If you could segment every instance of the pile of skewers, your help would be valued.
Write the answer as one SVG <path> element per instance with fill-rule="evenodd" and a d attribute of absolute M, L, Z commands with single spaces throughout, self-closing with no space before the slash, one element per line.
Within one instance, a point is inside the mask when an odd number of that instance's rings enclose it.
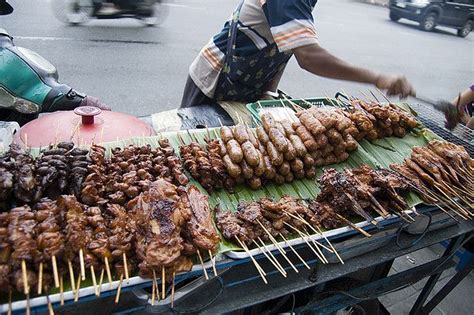
<path fill-rule="evenodd" d="M 262 199 L 257 202 L 239 204 L 236 212 L 223 211 L 217 206 L 216 213 L 217 224 L 225 238 L 250 245 L 260 239 L 267 241 L 273 237 L 284 237 L 296 231 L 290 227 L 301 228 L 307 222 L 311 223 L 312 228 L 322 228 L 331 229 L 345 225 L 355 226 L 347 218 L 358 216 L 377 226 L 377 222 L 371 214 L 377 214 L 385 218 L 392 214 L 397 215 L 406 220 L 413 219 L 404 212 L 410 208 L 402 196 L 410 190 L 408 182 L 401 176 L 387 169 L 372 170 L 367 164 L 358 168 L 339 172 L 334 169 L 326 169 L 319 180 L 321 192 L 317 199 L 309 202 L 286 196 L 277 201 Z"/>
<path fill-rule="evenodd" d="M 406 112 L 393 105 L 383 105 L 374 102 L 370 103 L 360 100 L 353 100 L 349 110 L 335 107 L 312 107 L 305 109 L 288 100 L 296 111 L 295 115 L 288 114 L 286 118 L 277 121 L 268 111 L 261 115 L 261 125 L 254 129 L 241 122 L 233 127 L 221 126 L 220 131 L 220 139 L 211 139 L 209 132 L 206 145 L 202 144 L 195 138 L 188 144 L 181 138 L 180 154 L 186 168 L 197 181 L 210 193 L 217 189 L 224 188 L 232 192 L 236 184 L 245 183 L 253 189 L 258 189 L 270 181 L 278 184 L 289 183 L 296 179 L 315 178 L 317 167 L 340 163 L 348 159 L 350 152 L 358 149 L 358 142 L 365 138 L 371 140 L 391 136 L 403 137 L 408 130 L 418 126 L 416 119 Z"/>
<path fill-rule="evenodd" d="M 436 205 L 451 215 L 450 212 L 463 219 L 470 219 L 474 217 L 473 208 L 473 204 L 474 200 L 472 191 L 474 188 L 474 179 L 473 175 L 474 165 L 474 159 L 472 159 L 463 147 L 449 142 L 436 140 L 432 140 L 427 147 L 414 147 L 410 158 L 405 159 L 404 163 L 400 164 L 393 164 L 390 166 L 393 171 L 404 177 L 412 188 L 417 191 L 424 200 L 427 203 Z"/>
<path fill-rule="evenodd" d="M 153 279 L 153 301 L 160 296 L 155 273 L 161 272 L 162 280 L 162 298 L 166 297 L 164 287 L 166 282 L 173 281 L 176 273 L 190 270 L 193 264 L 191 258 L 196 253 L 203 264 L 203 255 L 209 256 L 216 274 L 214 257 L 219 243 L 219 237 L 213 223 L 207 199 L 194 185 L 186 189 L 177 187 L 167 181 L 161 179 L 150 183 L 149 190 L 135 198 L 132 209 L 128 212 L 121 205 L 110 204 L 106 207 L 87 206 L 81 203 L 72 195 L 61 195 L 56 202 L 44 198 L 32 208 L 26 206 L 18 207 L 0 215 L 0 263 L 1 285 L 0 290 L 11 295 L 12 291 L 24 293 L 28 300 L 31 295 L 47 293 L 53 287 L 59 288 L 62 301 L 64 289 L 63 279 L 69 273 L 70 285 L 77 301 L 81 284 L 89 273 L 97 296 L 99 297 L 105 273 L 111 286 L 114 272 L 120 278 L 117 294 L 117 302 L 123 281 L 129 281 L 129 275 L 137 270 L 140 276 Z"/>
<path fill-rule="evenodd" d="M 42 151 L 38 158 L 33 158 L 29 153 L 14 145 L 0 158 L 0 202 L 4 203 L 3 207 L 9 210 L 12 206 L 39 202 L 41 198 L 46 197 L 55 199 L 62 194 L 72 194 L 79 196 L 80 190 L 84 177 L 87 172 L 87 168 L 90 163 L 87 156 L 88 150 L 78 148 L 71 142 L 61 142 Z"/>
<path fill-rule="evenodd" d="M 179 186 L 188 184 L 188 179 L 184 172 L 181 161 L 176 155 L 174 149 L 169 143 L 167 139 L 164 138 L 159 141 L 160 147 L 153 148 L 149 145 L 131 145 L 122 149 L 118 148 L 112 149 L 109 158 L 106 158 L 106 153 L 104 147 L 94 144 L 90 147 L 90 157 L 93 163 L 89 167 L 89 171 L 83 185 L 81 193 L 82 202 L 88 205 L 102 205 L 109 202 L 116 204 L 124 205 L 139 195 L 140 193 L 148 190 L 150 183 L 158 179 L 164 179 Z"/>
<path fill-rule="evenodd" d="M 364 138 L 368 140 L 374 140 L 392 136 L 396 137 L 403 138 L 410 129 L 416 128 L 419 124 L 416 119 L 412 115 L 393 104 L 383 105 L 377 102 L 371 101 L 366 101 L 358 99 L 352 99 L 349 108 L 349 110 L 344 112 L 352 121 L 356 126 L 359 132 L 356 138 L 359 141 Z"/>

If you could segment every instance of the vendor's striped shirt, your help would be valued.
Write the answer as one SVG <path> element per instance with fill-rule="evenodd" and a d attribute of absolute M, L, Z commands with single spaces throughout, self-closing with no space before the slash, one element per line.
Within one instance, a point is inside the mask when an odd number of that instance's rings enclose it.
<path fill-rule="evenodd" d="M 271 43 L 276 43 L 280 53 L 317 42 L 317 35 L 314 26 L 312 12 L 317 0 L 244 0 L 239 19 L 235 53 L 239 56 L 251 56 Z M 190 67 L 190 75 L 194 82 L 206 96 L 212 98 L 214 93 L 227 49 L 227 42 L 232 15 L 220 33 L 213 37 L 201 51 Z"/>

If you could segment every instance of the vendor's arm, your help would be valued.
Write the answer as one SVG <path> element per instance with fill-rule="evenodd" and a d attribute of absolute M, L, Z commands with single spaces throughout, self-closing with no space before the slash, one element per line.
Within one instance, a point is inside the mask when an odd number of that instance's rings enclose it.
<path fill-rule="evenodd" d="M 474 102 L 474 84 L 473 86 L 462 93 L 452 101 L 452 104 L 458 108 L 460 115 L 460 119 L 463 124 L 472 129 L 474 129 L 474 120 L 468 113 L 465 108 L 468 105 Z"/>
<path fill-rule="evenodd" d="M 295 56 L 300 67 L 314 74 L 329 78 L 343 80 L 372 84 L 383 90 L 386 90 L 388 95 L 399 95 L 402 97 L 406 97 L 410 95 L 415 95 L 415 91 L 411 84 L 407 81 L 405 77 L 399 76 L 390 76 L 379 74 L 367 69 L 354 66 L 336 57 L 317 44 L 312 44 L 300 47 L 293 50 Z"/>

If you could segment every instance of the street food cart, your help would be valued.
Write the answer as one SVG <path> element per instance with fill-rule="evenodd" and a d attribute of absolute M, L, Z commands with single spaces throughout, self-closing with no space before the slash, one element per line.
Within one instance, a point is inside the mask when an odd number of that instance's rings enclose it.
<path fill-rule="evenodd" d="M 377 298 L 428 277 L 428 282 L 413 307 L 413 312 L 429 313 L 474 267 L 471 261 L 429 302 L 424 304 L 442 272 L 453 266 L 455 253 L 471 238 L 474 230 L 472 199 L 474 149 L 469 142 L 467 131 L 453 133 L 441 127 L 433 113 L 416 114 L 416 105 L 398 104 L 374 98 L 361 99 L 310 98 L 255 102 L 230 113 L 233 121 L 220 111 L 209 120 L 192 117 L 190 112 L 183 114 L 186 130 L 168 131 L 156 127 L 157 123 L 163 125 L 163 115 L 147 118 L 148 124 L 122 114 L 85 110 L 52 114 L 26 125 L 17 134 L 13 145 L 0 159 L 0 176 L 2 188 L 0 227 L 2 286 L 0 296 L 2 313 L 47 312 L 84 312 L 97 308 L 107 312 L 154 313 L 221 313 L 247 309 L 274 312 L 285 309 L 301 313 L 328 313 Z M 401 273 L 387 276 L 395 258 L 446 240 L 450 242 L 442 257 Z M 365 273 L 365 280 L 356 280 L 359 273 Z"/>

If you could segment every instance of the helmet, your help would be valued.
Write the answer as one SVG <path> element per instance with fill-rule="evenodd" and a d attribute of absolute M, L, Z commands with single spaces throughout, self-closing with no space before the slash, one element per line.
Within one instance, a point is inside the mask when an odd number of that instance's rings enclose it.
<path fill-rule="evenodd" d="M 0 0 L 0 15 L 7 15 L 13 12 L 13 7 L 9 4 L 8 4 L 7 0 Z"/>

